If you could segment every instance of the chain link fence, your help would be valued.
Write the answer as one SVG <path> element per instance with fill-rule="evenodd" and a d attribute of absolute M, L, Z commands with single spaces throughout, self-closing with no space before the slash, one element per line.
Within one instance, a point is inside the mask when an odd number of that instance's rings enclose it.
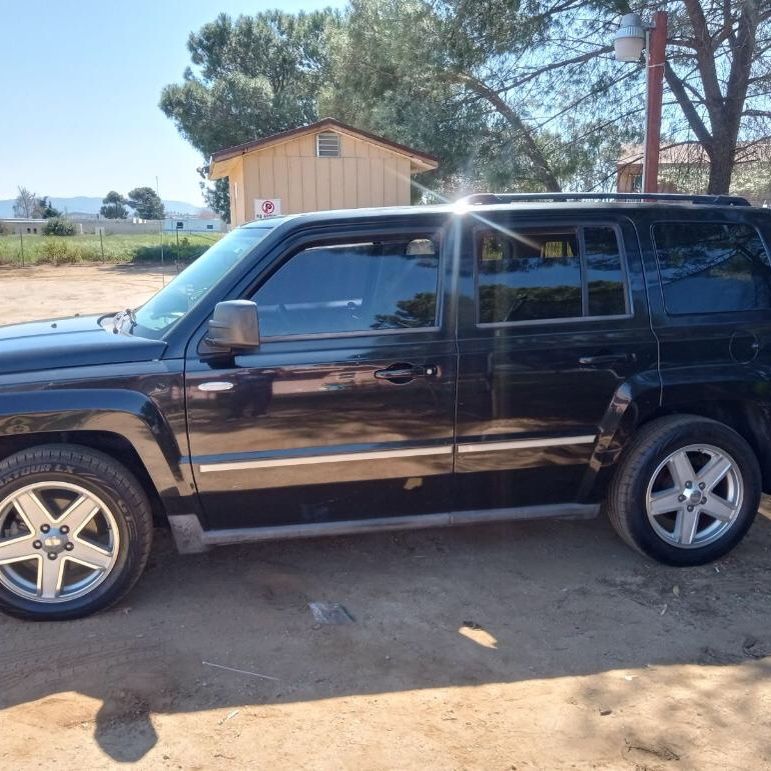
<path fill-rule="evenodd" d="M 66 236 L 50 236 L 32 233 L 0 233 L 0 266 L 27 267 L 40 264 L 55 265 L 86 263 L 162 263 L 166 262 L 189 263 L 196 259 L 224 234 L 220 233 L 178 232 L 158 231 L 154 233 L 107 233 L 99 227 L 95 233 Z"/>

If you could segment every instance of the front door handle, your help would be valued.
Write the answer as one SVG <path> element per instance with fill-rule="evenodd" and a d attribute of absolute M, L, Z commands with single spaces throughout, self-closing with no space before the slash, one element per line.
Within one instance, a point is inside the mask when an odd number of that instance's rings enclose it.
<path fill-rule="evenodd" d="M 399 384 L 407 383 L 416 378 L 421 378 L 430 377 L 436 373 L 436 368 L 423 366 L 398 363 L 390 366 L 384 369 L 374 371 L 374 377 L 379 380 L 387 380 L 394 383 Z"/>
<path fill-rule="evenodd" d="M 636 355 L 632 353 L 620 353 L 618 354 L 604 354 L 592 356 L 588 356 L 579 358 L 578 362 L 580 366 L 597 366 L 624 363 L 633 363 L 636 359 Z"/>

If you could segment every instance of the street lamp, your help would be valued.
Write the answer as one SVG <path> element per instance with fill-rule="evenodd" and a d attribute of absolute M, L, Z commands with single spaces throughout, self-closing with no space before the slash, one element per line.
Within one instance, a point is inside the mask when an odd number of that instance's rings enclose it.
<path fill-rule="evenodd" d="M 647 32 L 639 15 L 634 13 L 623 15 L 614 39 L 614 48 L 616 60 L 623 62 L 639 62 L 640 58 L 645 47 Z"/>
<path fill-rule="evenodd" d="M 668 18 L 666 12 L 658 11 L 654 16 L 653 24 L 645 25 L 638 14 L 631 13 L 623 16 L 614 39 L 614 48 L 616 60 L 624 62 L 638 62 L 644 50 L 646 69 L 646 117 L 643 168 L 642 193 L 657 193 L 663 92 L 663 81 Z"/>

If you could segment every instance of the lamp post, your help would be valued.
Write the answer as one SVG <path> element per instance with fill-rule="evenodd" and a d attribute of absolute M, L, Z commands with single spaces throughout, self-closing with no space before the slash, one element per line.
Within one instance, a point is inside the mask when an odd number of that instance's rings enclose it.
<path fill-rule="evenodd" d="M 646 115 L 643 166 L 642 193 L 656 193 L 658 189 L 658 176 L 665 58 L 668 16 L 665 11 L 656 11 L 652 24 L 646 25 L 638 14 L 631 13 L 623 16 L 614 39 L 615 59 L 625 62 L 638 62 L 644 50 L 646 69 Z"/>

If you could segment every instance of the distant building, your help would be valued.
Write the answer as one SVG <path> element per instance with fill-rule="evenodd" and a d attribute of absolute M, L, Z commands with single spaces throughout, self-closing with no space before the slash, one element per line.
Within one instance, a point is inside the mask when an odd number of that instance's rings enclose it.
<path fill-rule="evenodd" d="M 660 192 L 686 193 L 695 194 L 707 192 L 710 162 L 706 152 L 700 143 L 693 142 L 662 147 L 660 153 L 658 183 Z M 771 142 L 741 144 L 737 147 L 736 160 L 731 187 L 731 193 L 744 196 L 759 205 L 771 200 Z M 643 145 L 626 145 L 617 162 L 617 192 L 638 192 L 642 191 Z"/>
<path fill-rule="evenodd" d="M 167 217 L 164 221 L 164 230 L 174 232 L 191 232 L 195 233 L 220 232 L 226 229 L 226 225 L 221 219 L 217 218 L 185 216 Z"/>
<path fill-rule="evenodd" d="M 33 235 L 37 235 L 42 234 L 46 221 L 45 219 L 5 218 L 0 218 L 0 230 L 8 232 L 12 234 Z"/>
<path fill-rule="evenodd" d="M 143 220 L 139 218 L 109 219 L 86 214 L 87 215 L 66 215 L 67 219 L 75 224 L 77 233 L 91 235 L 101 232 L 103 235 L 157 233 L 162 229 L 167 232 L 208 233 L 218 233 L 227 229 L 222 219 L 205 216 L 180 215 L 159 220 Z M 1 230 L 14 234 L 31 235 L 43 235 L 46 219 L 0 218 Z"/>
<path fill-rule="evenodd" d="M 410 204 L 411 199 L 411 178 L 414 174 L 436 169 L 439 163 L 433 156 L 386 139 L 354 128 L 329 117 L 315 123 L 215 152 L 209 163 L 209 179 L 229 178 L 231 223 L 236 226 L 265 216 L 331 209 Z"/>

